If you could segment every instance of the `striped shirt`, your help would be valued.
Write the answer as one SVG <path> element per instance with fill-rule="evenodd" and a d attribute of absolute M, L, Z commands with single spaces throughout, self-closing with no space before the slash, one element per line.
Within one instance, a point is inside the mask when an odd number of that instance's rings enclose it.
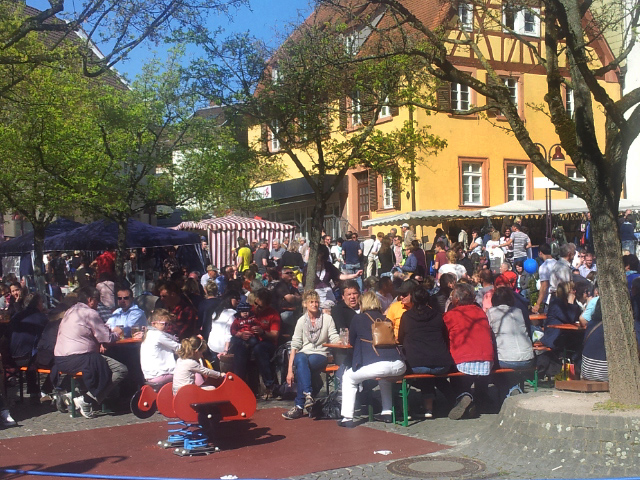
<path fill-rule="evenodd" d="M 608 365 L 606 360 L 598 360 L 592 359 L 583 355 L 582 359 L 581 374 L 582 378 L 586 380 L 608 382 Z"/>
<path fill-rule="evenodd" d="M 469 375 L 484 376 L 488 376 L 491 371 L 493 362 L 487 361 L 481 361 L 477 362 L 467 362 L 461 363 L 456 365 L 458 371 L 465 374 Z"/>

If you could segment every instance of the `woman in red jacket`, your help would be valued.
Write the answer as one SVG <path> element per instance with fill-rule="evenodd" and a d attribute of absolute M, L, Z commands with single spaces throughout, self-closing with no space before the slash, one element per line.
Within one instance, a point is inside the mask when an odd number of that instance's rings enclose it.
<path fill-rule="evenodd" d="M 451 298 L 453 308 L 443 316 L 448 333 L 450 353 L 458 370 L 467 375 L 452 378 L 452 383 L 458 394 L 455 405 L 449 414 L 449 418 L 457 420 L 466 416 L 471 417 L 475 415 L 475 406 L 470 392 L 471 386 L 475 382 L 477 395 L 480 387 L 486 387 L 486 380 L 492 369 L 494 357 L 494 349 L 490 324 L 485 313 L 475 302 L 475 293 L 473 287 L 468 284 L 457 284 L 452 291 Z"/>

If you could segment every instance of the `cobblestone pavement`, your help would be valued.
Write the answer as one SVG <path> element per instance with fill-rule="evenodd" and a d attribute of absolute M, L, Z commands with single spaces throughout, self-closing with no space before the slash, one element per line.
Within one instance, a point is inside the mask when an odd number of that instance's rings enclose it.
<path fill-rule="evenodd" d="M 640 418 L 632 420 L 618 420 L 606 413 L 594 422 L 591 415 L 537 411 L 526 408 L 525 400 L 536 405 L 566 403 L 565 399 L 559 400 L 552 389 L 533 394 L 523 395 L 507 400 L 500 414 L 484 414 L 476 419 L 453 421 L 445 417 L 412 422 L 408 428 L 377 423 L 367 424 L 357 427 L 387 430 L 452 447 L 432 455 L 399 461 L 384 461 L 382 456 L 380 462 L 316 473 L 295 478 L 302 480 L 382 479 L 389 480 L 414 478 L 461 479 L 507 478 L 511 479 L 600 477 L 609 476 L 635 476 L 639 470 L 640 456 L 634 449 L 635 444 L 640 445 Z M 70 418 L 69 414 L 58 413 L 52 406 L 31 406 L 25 403 L 12 406 L 11 411 L 21 427 L 0 430 L 0 439 L 83 430 L 165 420 L 157 414 L 146 420 L 137 419 L 131 414 L 101 415 L 94 419 Z M 290 402 L 277 401 L 258 401 L 258 408 L 290 408 Z M 586 427 L 571 429 L 573 419 Z M 592 434 L 596 441 L 590 444 L 584 438 Z"/>

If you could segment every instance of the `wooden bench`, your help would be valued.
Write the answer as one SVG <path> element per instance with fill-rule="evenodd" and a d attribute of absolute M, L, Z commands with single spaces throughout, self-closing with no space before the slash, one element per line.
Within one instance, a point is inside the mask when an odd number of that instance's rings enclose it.
<path fill-rule="evenodd" d="M 324 372 L 326 376 L 326 392 L 328 397 L 330 390 L 330 382 L 334 382 L 334 389 L 337 389 L 337 380 L 335 377 L 336 372 L 340 369 L 340 365 L 330 364 L 325 367 Z"/>
<path fill-rule="evenodd" d="M 68 373 L 64 372 L 59 372 L 60 375 L 70 375 L 71 381 L 71 403 L 70 407 L 71 411 L 71 416 L 75 418 L 76 416 L 74 401 L 76 386 L 76 381 L 82 377 L 82 372 L 77 372 L 73 374 Z M 19 389 L 20 401 L 23 401 L 24 397 L 23 391 L 24 383 L 24 379 L 23 374 L 29 370 L 28 366 L 24 366 L 19 368 L 18 372 L 19 384 Z M 49 369 L 38 368 L 36 371 L 38 375 L 43 374 L 49 375 L 52 371 Z"/>
<path fill-rule="evenodd" d="M 557 380 L 555 383 L 555 389 L 562 390 L 585 393 L 596 392 L 609 392 L 609 382 L 582 380 Z"/>
<path fill-rule="evenodd" d="M 395 382 L 401 384 L 400 396 L 402 401 L 403 415 L 403 419 L 400 424 L 405 427 L 408 427 L 409 416 L 408 409 L 408 396 L 409 390 L 407 385 L 407 381 L 418 379 L 453 378 L 452 377 L 466 376 L 466 374 L 459 372 L 453 372 L 451 373 L 438 375 L 428 374 L 405 374 Z M 536 368 L 523 370 L 518 370 L 505 368 L 501 368 L 492 371 L 490 375 L 498 374 L 511 373 L 534 372 L 532 381 L 528 381 L 533 387 L 536 392 L 538 387 L 538 374 Z M 396 412 L 395 407 L 392 410 L 392 418 L 394 425 L 396 422 Z"/>

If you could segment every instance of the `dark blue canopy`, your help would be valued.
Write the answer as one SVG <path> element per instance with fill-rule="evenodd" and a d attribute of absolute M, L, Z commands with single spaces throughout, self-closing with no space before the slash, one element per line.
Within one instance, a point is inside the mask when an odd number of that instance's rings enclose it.
<path fill-rule="evenodd" d="M 16 256 L 28 254 L 34 250 L 34 231 L 30 232 L 5 242 L 0 243 L 0 257 L 7 256 Z M 62 218 L 59 218 L 50 224 L 45 231 L 45 240 L 52 237 L 75 229 L 82 226 L 84 224 Z"/>
<path fill-rule="evenodd" d="M 117 223 L 105 220 L 100 220 L 92 223 L 47 239 L 45 246 L 45 251 L 66 251 L 71 250 L 100 251 L 117 247 Z M 157 247 L 200 244 L 200 238 L 197 234 L 193 233 L 152 226 L 129 218 L 126 242 L 126 248 Z"/>

